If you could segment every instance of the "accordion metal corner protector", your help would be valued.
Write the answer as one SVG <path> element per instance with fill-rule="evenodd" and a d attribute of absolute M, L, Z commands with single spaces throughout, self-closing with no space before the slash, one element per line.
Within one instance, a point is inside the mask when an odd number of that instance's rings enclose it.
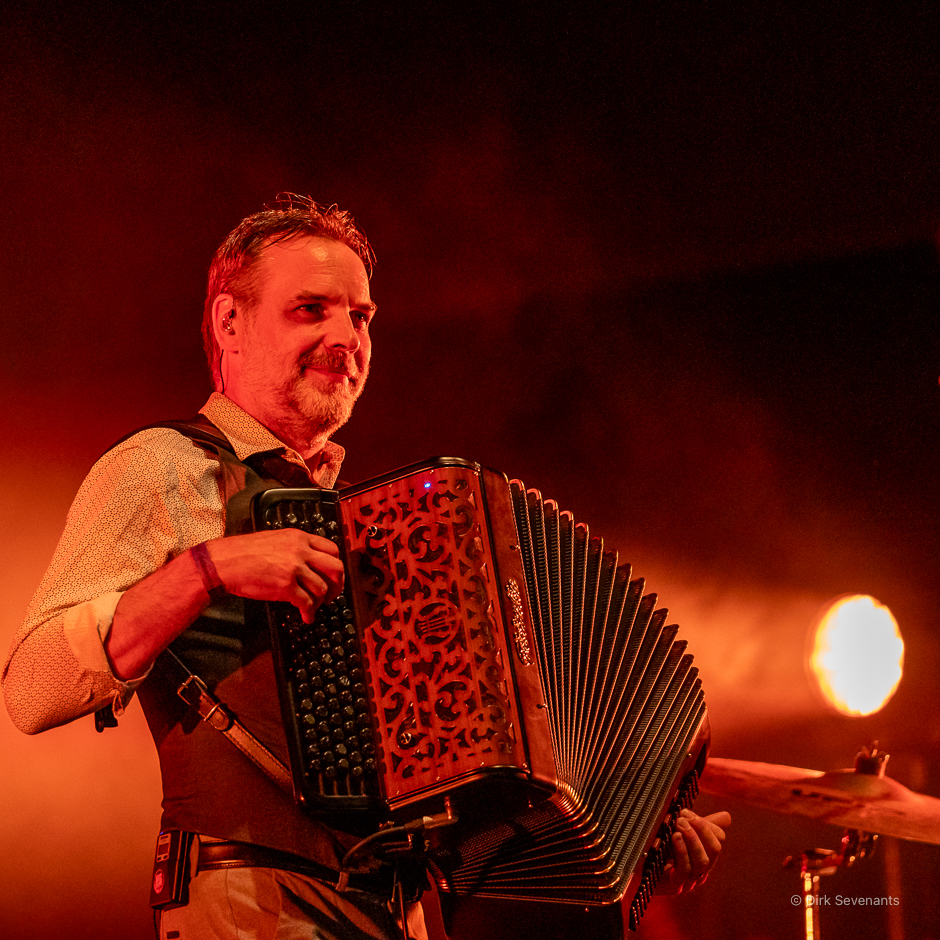
<path fill-rule="evenodd" d="M 435 831 L 429 864 L 440 891 L 479 897 L 624 906 L 624 924 L 634 929 L 660 874 L 678 812 L 694 799 L 708 750 L 708 722 L 699 673 L 658 601 L 602 541 L 550 500 L 497 472 L 458 458 L 435 458 L 342 490 L 272 489 L 254 497 L 255 528 L 299 527 L 336 540 L 347 572 L 343 594 L 308 626 L 290 604 L 267 604 L 296 799 L 307 811 L 345 818 L 405 821 L 452 805 L 460 823 Z"/>

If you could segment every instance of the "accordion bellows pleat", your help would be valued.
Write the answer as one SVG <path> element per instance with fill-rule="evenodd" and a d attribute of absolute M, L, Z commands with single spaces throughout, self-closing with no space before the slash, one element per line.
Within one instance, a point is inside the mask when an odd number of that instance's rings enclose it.
<path fill-rule="evenodd" d="M 625 923 L 635 927 L 660 872 L 677 811 L 694 798 L 707 747 L 707 718 L 701 683 L 685 644 L 639 579 L 568 513 L 520 483 L 466 461 L 442 457 L 342 491 L 269 491 L 255 509 L 258 526 L 298 525 L 316 532 L 334 516 L 348 571 L 345 595 L 310 628 L 286 605 L 269 605 L 297 799 L 312 812 L 350 813 L 401 821 L 441 810 L 446 798 L 460 822 L 435 832 L 430 862 L 440 890 L 462 895 L 595 905 L 622 903 Z"/>

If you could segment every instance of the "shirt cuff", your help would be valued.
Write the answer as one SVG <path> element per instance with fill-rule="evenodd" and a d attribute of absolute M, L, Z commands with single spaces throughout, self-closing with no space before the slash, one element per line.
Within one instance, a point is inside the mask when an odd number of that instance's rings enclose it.
<path fill-rule="evenodd" d="M 123 692 L 129 694 L 134 692 L 147 676 L 150 670 L 138 678 L 130 680 L 121 680 L 114 676 L 104 648 L 104 644 L 110 631 L 117 604 L 123 596 L 123 592 L 111 592 L 72 607 L 63 615 L 63 634 L 80 667 L 90 672 L 108 673 Z"/>

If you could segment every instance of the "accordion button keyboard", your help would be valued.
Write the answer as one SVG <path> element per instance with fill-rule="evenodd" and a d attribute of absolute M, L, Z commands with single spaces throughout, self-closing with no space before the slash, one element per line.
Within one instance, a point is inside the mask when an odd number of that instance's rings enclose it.
<path fill-rule="evenodd" d="M 318 610 L 312 624 L 303 624 L 295 607 L 279 605 L 283 613 L 278 630 L 280 635 L 300 746 L 302 770 L 312 789 L 326 795 L 363 795 L 376 785 L 365 776 L 375 772 L 372 720 L 366 697 L 358 635 L 350 602 L 345 593 Z M 334 496 L 311 491 L 313 498 L 287 498 L 268 508 L 264 514 L 264 525 L 270 529 L 296 527 L 341 544 L 341 528 Z"/>

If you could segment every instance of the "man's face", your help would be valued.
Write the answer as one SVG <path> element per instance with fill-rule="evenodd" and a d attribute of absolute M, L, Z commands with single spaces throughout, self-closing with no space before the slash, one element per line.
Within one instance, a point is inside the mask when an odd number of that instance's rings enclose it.
<path fill-rule="evenodd" d="M 346 245 L 326 238 L 300 237 L 267 247 L 256 266 L 258 304 L 251 310 L 238 310 L 233 324 L 241 333 L 241 344 L 233 360 L 228 395 L 268 428 L 291 443 L 321 441 L 345 422 L 365 384 L 371 356 L 369 324 L 375 308 L 371 301 L 367 274 L 360 258 Z"/>

